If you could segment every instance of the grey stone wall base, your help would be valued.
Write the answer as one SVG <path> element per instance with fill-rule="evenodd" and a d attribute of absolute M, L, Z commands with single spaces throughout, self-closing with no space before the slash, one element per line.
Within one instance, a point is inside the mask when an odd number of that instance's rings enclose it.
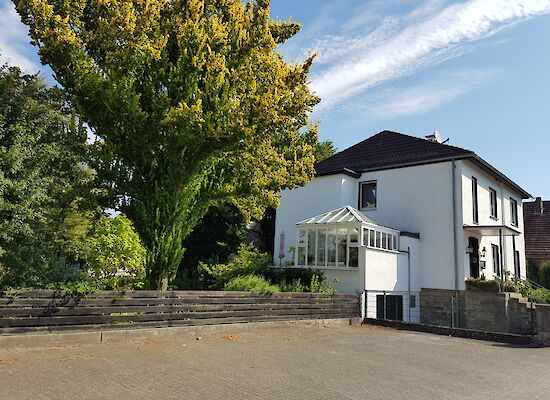
<path fill-rule="evenodd" d="M 455 328 L 433 325 L 402 322 L 400 321 L 392 321 L 367 318 L 364 321 L 365 324 L 369 324 L 383 326 L 398 329 L 415 331 L 457 337 L 504 343 L 523 345 L 539 344 L 533 336 L 494 332 L 490 332 L 478 330 L 459 328 Z"/>
<path fill-rule="evenodd" d="M 219 334 L 252 329 L 290 327 L 300 327 L 313 326 L 336 327 L 351 325 L 360 325 L 362 321 L 358 318 L 338 318 L 334 319 L 323 319 L 258 322 L 228 324 L 193 326 L 149 328 L 106 330 L 79 332 L 68 332 L 28 334 L 0 335 L 0 349 L 27 348 L 53 347 L 104 344 L 143 340 L 154 338 L 166 338 L 180 336 L 193 336 L 211 334 Z"/>

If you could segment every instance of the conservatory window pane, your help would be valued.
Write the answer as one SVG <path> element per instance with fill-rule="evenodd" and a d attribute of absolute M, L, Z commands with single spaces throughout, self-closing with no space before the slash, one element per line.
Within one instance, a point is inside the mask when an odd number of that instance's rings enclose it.
<path fill-rule="evenodd" d="M 346 263 L 347 251 L 347 229 L 338 229 L 338 260 L 337 265 L 345 265 Z"/>
<path fill-rule="evenodd" d="M 321 229 L 318 231 L 317 252 L 317 265 L 322 266 L 326 265 L 326 246 L 327 234 L 326 229 Z"/>
<path fill-rule="evenodd" d="M 336 265 L 336 230 L 332 229 L 328 231 L 328 243 L 327 254 L 328 252 L 327 261 L 327 265 L 332 266 Z"/>
<path fill-rule="evenodd" d="M 349 266 L 352 267 L 358 267 L 358 252 L 359 248 L 357 247 L 349 247 Z"/>
<path fill-rule="evenodd" d="M 314 230 L 308 230 L 307 237 L 308 242 L 307 261 L 307 265 L 315 265 L 316 240 L 316 231 Z"/>
<path fill-rule="evenodd" d="M 375 247 L 375 231 L 373 230 L 369 230 L 369 246 L 374 247 Z"/>
<path fill-rule="evenodd" d="M 394 236 L 390 234 L 388 234 L 388 248 L 389 250 L 393 250 L 393 238 Z"/>
<path fill-rule="evenodd" d="M 381 248 L 381 232 L 377 231 L 376 232 L 376 242 L 375 247 L 377 248 Z"/>
<path fill-rule="evenodd" d="M 382 233 L 382 248 L 386 249 L 388 248 L 387 243 L 387 235 L 386 233 Z"/>
<path fill-rule="evenodd" d="M 298 246 L 305 246 L 306 235 L 306 231 L 304 230 L 299 230 L 298 235 Z"/>
<path fill-rule="evenodd" d="M 350 241 L 350 243 L 357 243 L 358 241 L 358 229 L 356 228 L 351 228 L 353 229 L 349 229 Z"/>
<path fill-rule="evenodd" d="M 303 266 L 305 266 L 306 257 L 305 256 L 305 247 L 298 247 L 297 251 L 298 251 L 297 255 L 298 261 L 298 265 Z"/>
<path fill-rule="evenodd" d="M 368 246 L 368 229 L 362 228 L 363 236 L 363 240 L 362 245 L 364 246 Z"/>
<path fill-rule="evenodd" d="M 398 250 L 397 240 L 397 236 L 393 236 L 393 246 L 395 250 Z"/>

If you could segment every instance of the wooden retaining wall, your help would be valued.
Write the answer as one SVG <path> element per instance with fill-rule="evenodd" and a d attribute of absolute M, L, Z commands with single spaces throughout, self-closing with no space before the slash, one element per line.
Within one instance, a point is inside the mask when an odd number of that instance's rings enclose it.
<path fill-rule="evenodd" d="M 0 332 L 5 334 L 21 332 L 127 328 L 206 325 L 265 321 L 337 318 L 354 318 L 360 316 L 360 305 L 359 294 L 290 293 L 260 294 L 244 292 L 202 291 L 101 291 L 84 296 L 70 294 L 62 291 L 32 290 L 22 291 L 0 292 Z"/>

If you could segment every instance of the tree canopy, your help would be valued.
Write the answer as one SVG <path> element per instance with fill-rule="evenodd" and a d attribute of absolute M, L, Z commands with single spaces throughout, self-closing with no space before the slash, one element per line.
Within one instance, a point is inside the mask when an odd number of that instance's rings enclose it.
<path fill-rule="evenodd" d="M 315 126 L 308 122 L 308 115 L 319 99 L 309 91 L 307 77 L 314 56 L 299 64 L 287 64 L 275 48 L 299 31 L 299 25 L 289 21 L 272 21 L 269 16 L 269 0 L 209 0 L 14 0 L 17 10 L 39 49 L 41 60 L 52 68 L 56 79 L 66 90 L 89 126 L 100 139 L 95 169 L 113 196 L 113 205 L 126 213 L 133 221 L 147 248 L 147 274 L 151 287 L 164 288 L 175 273 L 184 253 L 182 242 L 211 205 L 226 201 L 235 204 L 246 217 L 260 217 L 266 206 L 276 206 L 280 189 L 306 184 L 313 176 L 314 151 L 317 140 Z"/>
<path fill-rule="evenodd" d="M 47 89 L 38 75 L 23 74 L 17 67 L 0 66 L 0 284 L 5 285 L 17 285 L 40 286 L 52 279 L 56 271 L 55 264 L 61 256 L 78 257 L 76 242 L 78 234 L 73 231 L 69 238 L 63 234 L 72 227 L 67 223 L 75 217 L 89 178 L 82 164 L 85 152 L 86 131 L 77 124 L 60 91 L 55 88 Z"/>

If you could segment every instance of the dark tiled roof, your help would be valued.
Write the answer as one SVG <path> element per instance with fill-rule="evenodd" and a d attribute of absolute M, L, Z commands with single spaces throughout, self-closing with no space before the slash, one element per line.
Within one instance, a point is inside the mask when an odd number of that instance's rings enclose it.
<path fill-rule="evenodd" d="M 470 159 L 481 167 L 508 184 L 518 192 L 525 199 L 530 198 L 529 194 L 499 171 L 478 156 L 472 151 L 462 148 L 439 143 L 420 138 L 386 130 L 379 133 L 338 153 L 331 157 L 320 162 L 315 165 L 316 175 L 319 176 L 343 173 L 358 178 L 361 172 L 432 163 L 457 159 Z"/>
<path fill-rule="evenodd" d="M 328 175 L 344 171 L 345 169 L 357 172 L 410 164 L 423 163 L 444 159 L 465 157 L 475 155 L 472 151 L 448 145 L 433 142 L 420 138 L 389 131 L 383 131 L 338 153 L 331 157 L 316 164 L 316 175 Z"/>
<path fill-rule="evenodd" d="M 527 202 L 523 203 L 524 219 L 525 247 L 526 257 L 534 259 L 546 259 L 550 260 L 550 201 L 543 201 L 544 212 L 540 214 L 540 206 L 535 202 Z"/>

